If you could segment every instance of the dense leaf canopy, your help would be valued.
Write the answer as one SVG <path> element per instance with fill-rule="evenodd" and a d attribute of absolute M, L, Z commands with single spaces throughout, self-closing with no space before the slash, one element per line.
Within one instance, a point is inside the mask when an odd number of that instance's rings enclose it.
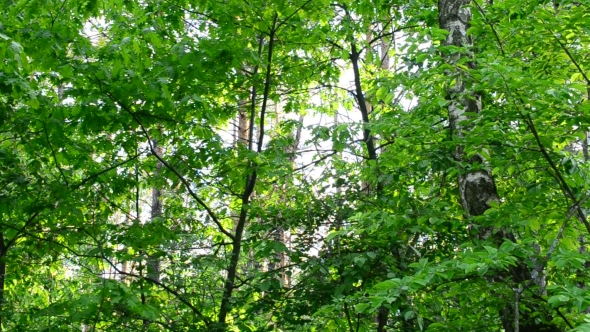
<path fill-rule="evenodd" d="M 566 331 L 590 331 L 590 226 L 587 216 L 590 206 L 588 135 L 590 131 L 590 0 L 411 0 L 271 0 L 148 0 L 0 0 L 0 330 L 5 331 Z"/>

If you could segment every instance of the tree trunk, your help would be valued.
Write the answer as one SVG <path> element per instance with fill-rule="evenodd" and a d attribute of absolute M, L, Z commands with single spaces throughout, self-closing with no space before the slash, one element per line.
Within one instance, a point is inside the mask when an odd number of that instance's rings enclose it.
<path fill-rule="evenodd" d="M 586 164 L 590 159 L 588 151 L 588 142 L 589 136 L 587 130 L 584 133 L 584 138 L 582 142 L 583 159 Z M 586 242 L 586 235 L 581 234 L 578 239 L 580 245 L 579 250 L 579 254 L 584 254 L 588 252 Z M 584 266 L 585 270 L 588 271 L 590 270 L 590 261 L 585 261 Z M 578 277 L 580 280 L 584 280 L 584 275 L 583 271 L 578 271 Z M 578 287 L 583 289 L 586 288 L 584 282 L 579 282 Z M 584 311 L 584 313 L 589 314 L 590 312 L 590 305 Z M 587 90 L 588 94 L 588 98 L 590 99 L 590 88 Z"/>
<path fill-rule="evenodd" d="M 303 125 L 304 116 L 301 114 L 298 119 L 299 125 L 295 131 L 294 140 L 292 145 L 288 147 L 288 153 L 290 153 L 289 162 L 290 160 L 291 165 L 294 165 L 297 151 L 300 145 Z M 285 231 L 281 224 L 277 230 L 278 237 L 283 244 L 288 248 L 291 240 L 289 231 Z M 283 283 L 286 287 L 290 287 L 291 281 L 290 276 L 284 268 L 281 272 L 281 278 Z M 289 258 L 286 252 L 281 252 L 279 257 L 281 266 L 283 268 L 289 264 Z"/>
<path fill-rule="evenodd" d="M 489 170 L 482 169 L 471 171 L 460 174 L 458 180 L 462 206 L 469 215 L 476 216 L 481 215 L 489 208 L 492 201 L 498 201 L 498 196 L 494 180 Z M 439 19 L 440 27 L 449 31 L 445 44 L 460 47 L 472 45 L 472 40 L 466 33 L 471 19 L 470 0 L 439 0 Z M 465 78 L 461 76 L 461 73 L 457 72 L 455 85 L 449 88 L 447 92 L 450 103 L 448 107 L 451 134 L 462 138 L 469 129 L 465 123 L 467 119 L 465 112 L 475 114 L 480 113 L 482 108 L 480 96 L 466 90 Z M 463 163 L 484 163 L 483 157 L 477 155 L 469 160 L 465 158 L 462 146 L 457 146 L 453 154 L 456 160 Z M 462 57 L 461 52 L 446 57 L 448 62 L 455 63 Z M 474 68 L 475 64 L 469 63 L 469 68 Z"/>
<path fill-rule="evenodd" d="M 282 285 L 286 286 L 290 286 L 290 278 L 287 272 L 284 268 L 288 263 L 288 257 L 287 253 L 283 251 L 275 254 L 273 258 L 269 262 L 268 267 L 268 271 L 272 271 L 277 269 L 281 269 L 279 273 Z M 293 137 L 294 139 L 292 144 L 286 147 L 285 151 L 289 156 L 289 161 L 293 167 L 296 157 L 296 153 L 300 143 L 304 116 L 300 114 L 298 121 L 300 125 L 297 128 Z M 290 241 L 290 237 L 282 224 L 277 224 L 272 234 L 272 237 L 274 241 L 282 243 L 287 247 Z M 278 124 L 280 111 L 278 105 L 275 104 L 276 119 Z M 289 184 L 285 184 L 279 191 L 282 192 L 286 192 Z M 284 200 L 287 198 L 283 197 L 280 199 Z"/>
<path fill-rule="evenodd" d="M 240 145 L 244 147 L 248 146 L 249 128 L 249 123 L 247 105 L 247 101 L 240 101 L 238 108 L 238 123 L 237 132 L 238 130 L 237 141 L 238 145 Z"/>
<path fill-rule="evenodd" d="M 151 214 L 150 219 L 152 223 L 161 216 L 162 212 L 162 203 L 161 201 L 162 191 L 156 184 L 152 188 Z M 158 281 L 160 280 L 160 260 L 152 255 L 148 255 L 147 268 L 147 278 Z M 159 160 L 156 165 L 156 170 L 154 174 L 155 178 L 159 176 L 163 165 Z M 156 143 L 158 142 L 153 141 L 154 152 L 161 156 L 162 148 Z"/>
<path fill-rule="evenodd" d="M 4 313 L 3 311 L 5 303 L 5 298 L 4 294 L 5 288 L 6 260 L 7 256 L 7 251 L 8 249 L 4 241 L 4 235 L 2 229 L 0 225 L 0 331 L 4 331 L 4 325 L 3 327 L 4 319 Z"/>
<path fill-rule="evenodd" d="M 150 219 L 151 223 L 155 222 L 157 218 L 161 216 L 162 212 L 162 205 L 161 201 L 162 191 L 156 184 L 152 188 L 151 214 Z M 146 265 L 147 270 L 146 277 L 149 279 L 159 282 L 160 280 L 160 259 L 154 255 L 148 253 Z M 154 153 L 161 157 L 162 150 L 155 140 L 152 141 Z M 154 174 L 154 178 L 157 178 L 160 174 L 163 164 L 158 160 Z M 143 304 L 147 302 L 145 294 L 142 287 L 141 299 Z M 149 320 L 143 320 L 144 329 L 148 328 L 150 324 Z"/>
<path fill-rule="evenodd" d="M 481 155 L 477 154 L 469 159 L 464 155 L 464 146 L 457 146 L 453 153 L 454 159 L 465 167 L 458 177 L 459 191 L 462 205 L 467 215 L 476 216 L 482 215 L 490 207 L 490 203 L 500 201 L 492 174 L 486 167 L 475 170 L 465 171 L 467 165 L 481 164 L 485 165 L 485 161 Z M 447 90 L 447 98 L 450 102 L 448 109 L 451 134 L 460 137 L 467 136 L 470 129 L 466 112 L 473 114 L 479 114 L 482 108 L 481 97 L 475 93 L 468 91 L 466 83 L 468 76 L 462 76 L 462 72 L 457 71 L 447 73 L 455 79 L 456 83 Z M 439 0 L 438 4 L 439 14 L 439 23 L 441 28 L 450 31 L 443 45 L 450 45 L 462 48 L 472 46 L 472 38 L 466 34 L 472 17 L 470 6 L 471 0 Z M 519 297 L 522 291 L 518 289 L 516 299 L 507 299 L 507 303 L 499 310 L 501 322 L 506 332 L 531 331 L 560 331 L 551 324 L 536 323 L 525 311 L 523 315 L 519 315 Z M 531 269 L 521 262 L 510 268 L 510 275 L 515 282 L 523 284 L 531 278 Z M 457 52 L 446 56 L 447 62 L 454 64 L 467 54 Z M 506 238 L 514 241 L 514 235 L 503 231 L 497 234 L 502 236 L 495 241 L 501 242 Z M 480 238 L 485 239 L 491 235 L 491 228 L 479 234 Z M 467 64 L 470 69 L 475 69 L 475 64 L 471 62 Z"/>
<path fill-rule="evenodd" d="M 381 69 L 385 71 L 389 70 L 389 57 L 388 53 L 389 49 L 389 44 L 386 40 L 382 38 L 379 42 L 380 51 L 378 55 L 380 59 L 380 65 Z M 377 323 L 377 332 L 385 332 L 389 316 L 390 311 L 385 307 L 380 307 L 377 311 L 375 318 L 375 322 Z M 370 102 L 366 101 L 365 102 L 369 116 L 376 109 Z M 377 194 L 380 194 L 383 184 L 379 182 L 376 187 L 377 187 Z M 367 42 L 370 42 L 373 38 L 372 34 L 368 33 L 366 37 Z M 366 52 L 371 52 L 372 48 L 370 44 Z M 370 193 L 370 186 L 367 184 L 365 184 L 366 188 Z M 377 155 L 377 152 L 374 153 Z"/>
<path fill-rule="evenodd" d="M 223 294 L 218 315 L 218 322 L 216 326 L 212 326 L 212 330 L 217 331 L 225 331 L 227 315 L 231 312 L 231 302 L 232 296 L 235 286 L 235 281 L 238 270 L 239 259 L 241 252 L 242 240 L 245 227 L 248 220 L 248 211 L 252 193 L 254 192 L 257 180 L 257 171 L 252 162 L 250 162 L 248 167 L 252 170 L 251 174 L 246 176 L 246 183 L 243 194 L 241 196 L 241 207 L 238 222 L 235 228 L 235 233 L 232 242 L 233 246 L 229 265 L 227 269 L 227 276 L 224 283 Z M 275 37 L 278 18 L 278 14 L 275 14 L 274 21 L 268 37 L 268 48 L 264 89 L 259 119 L 258 134 L 258 139 L 256 152 L 261 154 L 263 146 L 263 141 L 265 133 L 264 126 L 271 85 L 273 51 L 275 43 Z M 250 150 L 253 150 L 253 136 L 254 111 L 256 107 L 256 90 L 254 86 L 252 89 L 251 106 L 252 111 L 250 117 L 249 140 L 248 144 Z M 264 39 L 260 39 L 261 45 Z"/>
<path fill-rule="evenodd" d="M 370 111 L 367 107 L 367 104 L 361 84 L 359 63 L 360 59 L 361 51 L 359 51 L 354 41 L 351 46 L 351 50 L 350 57 L 353 70 L 355 89 L 355 95 L 362 117 L 364 127 L 363 132 L 363 140 L 366 145 L 367 150 L 368 160 L 372 160 L 376 161 L 377 157 L 373 134 L 368 126 L 370 122 L 369 117 Z"/>

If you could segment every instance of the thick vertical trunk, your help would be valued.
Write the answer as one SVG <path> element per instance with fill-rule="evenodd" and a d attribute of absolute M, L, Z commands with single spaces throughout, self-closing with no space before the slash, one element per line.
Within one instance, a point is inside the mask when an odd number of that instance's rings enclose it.
<path fill-rule="evenodd" d="M 382 39 L 380 44 L 381 52 L 381 69 L 385 70 L 389 70 L 390 66 L 390 58 L 388 54 L 390 48 L 390 44 L 387 40 L 383 39 Z"/>
<path fill-rule="evenodd" d="M 250 118 L 251 116 L 248 109 L 249 102 L 245 100 L 238 102 L 237 127 L 237 135 L 235 138 L 236 143 L 235 146 L 242 148 L 247 149 L 251 146 L 250 141 L 253 136 L 250 132 L 250 127 L 253 122 Z M 251 250 L 247 253 L 249 257 L 247 265 L 248 270 L 256 271 L 261 269 L 262 265 L 257 262 L 254 256 L 255 253 L 253 249 L 249 249 Z M 234 218 L 234 221 L 232 229 L 234 234 L 236 233 L 236 229 L 239 222 L 239 218 Z"/>
<path fill-rule="evenodd" d="M 495 183 L 491 172 L 484 168 L 469 171 L 466 166 L 458 177 L 459 191 L 462 205 L 467 215 L 474 216 L 482 215 L 490 207 L 490 203 L 499 200 Z M 458 71 L 447 73 L 455 79 L 455 84 L 448 89 L 447 96 L 450 102 L 448 109 L 451 134 L 457 137 L 468 137 L 470 129 L 466 112 L 477 114 L 481 112 L 482 106 L 480 96 L 468 90 L 466 82 L 469 78 Z M 444 45 L 450 45 L 462 48 L 472 46 L 472 38 L 466 34 L 472 17 L 470 6 L 471 0 L 439 0 L 438 4 L 439 14 L 439 23 L 441 28 L 449 31 Z M 516 299 L 508 299 L 503 308 L 499 308 L 501 322 L 506 332 L 531 331 L 559 331 L 555 327 L 549 324 L 537 323 L 526 311 L 519 315 L 519 299 L 517 295 Z M 510 275 L 514 282 L 522 284 L 526 281 L 531 279 L 531 269 L 521 262 L 510 268 Z M 464 155 L 464 146 L 457 146 L 453 153 L 453 158 L 464 166 L 478 164 L 485 164 L 483 157 L 477 154 L 469 159 Z M 466 53 L 457 52 L 451 55 L 447 55 L 446 60 L 452 64 L 460 60 Z M 514 240 L 514 235 L 506 232 L 499 232 L 503 238 Z M 489 229 L 479 235 L 483 239 L 488 238 L 491 234 Z M 544 279 L 535 278 L 534 283 L 544 282 Z M 469 68 L 474 69 L 475 63 L 468 63 Z"/>
<path fill-rule="evenodd" d="M 470 215 L 476 216 L 482 214 L 489 208 L 492 201 L 499 201 L 494 180 L 490 172 L 484 169 L 461 173 L 458 180 L 461 202 L 466 212 Z M 440 27 L 449 31 L 445 44 L 460 47 L 470 46 L 472 42 L 471 38 L 466 34 L 471 19 L 470 0 L 439 0 L 439 19 Z M 453 135 L 463 137 L 468 130 L 466 112 L 476 114 L 481 112 L 481 97 L 467 90 L 465 79 L 460 72 L 456 72 L 456 84 L 448 89 L 448 96 L 450 103 L 448 107 L 450 126 Z M 454 152 L 454 159 L 463 163 L 484 163 L 483 157 L 477 155 L 469 160 L 465 158 L 462 146 L 457 146 Z M 462 53 L 456 53 L 446 58 L 451 63 L 456 63 L 461 57 Z M 473 68 L 475 64 L 470 63 L 469 67 Z"/>
<path fill-rule="evenodd" d="M 293 137 L 294 139 L 292 144 L 286 147 L 285 151 L 289 156 L 289 161 L 292 167 L 296 158 L 296 153 L 300 143 L 304 116 L 300 114 L 298 121 L 300 125 L 297 128 Z M 283 251 L 275 254 L 273 258 L 268 265 L 268 271 L 284 268 L 288 263 L 288 257 L 287 253 Z M 274 241 L 282 243 L 288 247 L 290 240 L 289 232 L 280 224 L 277 225 L 273 232 L 272 237 Z M 290 286 L 290 278 L 285 269 L 282 269 L 279 273 L 282 284 L 286 286 Z M 279 105 L 275 105 L 276 118 L 278 123 L 280 111 Z M 290 185 L 285 183 L 285 186 L 278 191 L 282 192 L 286 192 L 286 187 Z M 284 201 L 285 197 L 282 198 Z"/>

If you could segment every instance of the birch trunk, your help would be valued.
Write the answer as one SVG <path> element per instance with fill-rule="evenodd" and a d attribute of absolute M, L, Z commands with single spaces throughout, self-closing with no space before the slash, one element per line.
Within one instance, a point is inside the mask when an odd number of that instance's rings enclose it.
<path fill-rule="evenodd" d="M 458 180 L 461 203 L 467 215 L 474 216 L 482 215 L 489 208 L 491 202 L 498 202 L 499 198 L 493 176 L 488 169 L 479 167 L 479 169 L 459 172 Z M 466 83 L 469 78 L 460 71 L 447 73 L 454 78 L 456 83 L 447 89 L 447 98 L 450 102 L 448 109 L 449 119 L 452 136 L 462 138 L 469 135 L 469 119 L 466 113 L 479 114 L 482 109 L 481 97 L 467 89 Z M 439 23 L 441 28 L 450 31 L 443 45 L 451 45 L 461 48 L 470 47 L 473 43 L 471 37 L 466 34 L 472 17 L 470 6 L 471 0 L 439 0 L 438 4 L 439 14 Z M 536 331 L 560 331 L 549 323 L 536 322 L 529 311 L 520 312 L 520 297 L 522 290 L 515 287 L 515 298 L 506 300 L 504 307 L 499 309 L 500 318 L 505 332 Z M 509 276 L 515 284 L 522 284 L 536 276 L 531 276 L 531 268 L 527 267 L 522 261 L 510 268 L 510 276 L 498 275 L 498 280 Z M 485 161 L 481 155 L 477 154 L 473 157 L 469 158 L 465 155 L 463 146 L 458 145 L 453 152 L 454 159 L 461 164 L 464 169 L 472 169 L 468 166 L 476 163 L 485 165 Z M 458 52 L 445 57 L 448 63 L 454 64 L 467 54 Z M 506 238 L 515 241 L 514 235 L 506 232 L 498 232 L 504 238 L 496 238 L 497 244 Z M 488 239 L 492 234 L 492 229 L 488 229 L 479 235 L 481 239 Z M 475 69 L 475 64 L 471 62 L 467 64 L 470 69 Z M 544 282 L 544 278 L 538 282 L 537 277 L 532 280 L 536 283 Z M 494 282 L 494 277 L 489 279 Z"/>
<path fill-rule="evenodd" d="M 162 212 L 162 201 L 161 203 L 162 190 L 155 185 L 152 188 L 151 211 L 150 222 L 154 222 L 157 218 L 161 216 Z M 148 255 L 147 268 L 147 277 L 153 280 L 160 281 L 160 260 L 152 255 Z M 163 165 L 159 160 L 156 165 L 155 177 L 158 177 L 163 166 Z M 161 147 L 154 140 L 153 144 L 155 152 L 160 156 L 162 151 Z"/>
<path fill-rule="evenodd" d="M 3 315 L 4 315 L 3 311 L 5 303 L 5 294 L 4 296 L 5 288 L 5 284 L 6 264 L 7 254 L 8 248 L 6 247 L 2 228 L 0 225 L 0 331 L 4 331 L 3 323 Z"/>
<path fill-rule="evenodd" d="M 469 215 L 476 216 L 481 215 L 489 208 L 492 201 L 498 201 L 498 196 L 494 180 L 489 170 L 481 169 L 460 174 L 458 181 L 462 206 Z M 463 137 L 468 130 L 466 112 L 474 114 L 480 113 L 482 108 L 481 97 L 467 90 L 465 79 L 458 71 L 456 75 L 456 84 L 447 90 L 449 102 L 448 110 L 451 134 L 458 137 Z M 471 19 L 470 0 L 439 0 L 439 19 L 440 27 L 449 31 L 445 44 L 460 47 L 472 46 L 471 37 L 466 34 Z M 464 155 L 464 149 L 461 145 L 454 150 L 454 159 L 463 163 L 484 163 L 483 157 L 477 155 L 468 161 Z M 449 63 L 456 63 L 461 57 L 462 53 L 456 53 L 446 58 Z M 469 63 L 470 69 L 475 67 L 474 63 Z"/>

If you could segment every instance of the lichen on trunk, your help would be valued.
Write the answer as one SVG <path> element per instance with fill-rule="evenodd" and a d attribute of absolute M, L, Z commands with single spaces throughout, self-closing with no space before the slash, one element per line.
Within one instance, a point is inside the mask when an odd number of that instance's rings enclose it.
<path fill-rule="evenodd" d="M 474 114 L 480 114 L 482 110 L 481 96 L 468 88 L 469 77 L 464 70 L 448 70 L 447 75 L 452 78 L 452 85 L 447 89 L 448 111 L 451 136 L 461 142 L 454 148 L 453 157 L 460 167 L 458 179 L 459 194 L 466 216 L 481 216 L 491 207 L 492 202 L 499 202 L 499 197 L 493 175 L 487 167 L 488 162 L 478 153 L 468 155 L 465 151 L 467 146 L 471 151 L 477 151 L 478 146 L 468 146 L 470 131 L 470 116 Z M 445 46 L 454 46 L 464 50 L 460 52 L 450 52 L 443 55 L 449 64 L 455 65 L 464 57 L 471 58 L 467 62 L 468 69 L 477 69 L 472 59 L 471 48 L 473 41 L 467 33 L 471 19 L 470 0 L 439 0 L 438 4 L 439 12 L 439 23 L 441 28 L 449 32 L 446 39 L 443 43 L 443 54 Z M 515 286 L 514 299 L 506 298 L 505 304 L 498 311 L 502 325 L 507 332 L 531 331 L 555 331 L 553 324 L 538 322 L 527 310 L 520 315 L 521 306 L 535 307 L 534 303 L 526 305 L 520 297 L 522 291 L 519 286 Z M 520 284 L 533 278 L 536 283 L 543 282 L 535 279 L 543 279 L 541 275 L 532 275 L 530 267 L 523 261 L 519 261 L 513 266 L 509 268 L 509 274 L 498 273 L 501 278 L 510 277 L 515 284 Z M 480 231 L 479 236 L 480 240 L 491 240 L 499 246 L 504 240 L 515 241 L 514 235 L 503 229 L 493 229 L 486 227 Z M 496 278 L 488 278 L 492 282 L 498 282 Z"/>

